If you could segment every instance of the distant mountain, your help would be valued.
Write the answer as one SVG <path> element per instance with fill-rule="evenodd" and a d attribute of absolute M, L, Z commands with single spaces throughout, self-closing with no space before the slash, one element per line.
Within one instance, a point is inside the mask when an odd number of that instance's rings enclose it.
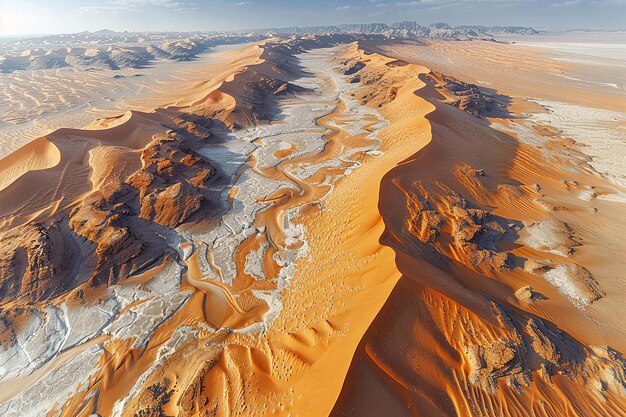
<path fill-rule="evenodd" d="M 351 33 L 349 34 L 380 34 L 392 37 L 420 37 L 450 39 L 490 38 L 497 35 L 510 34 L 527 35 L 540 33 L 529 27 L 507 26 L 509 27 L 497 26 L 490 27 L 482 26 L 458 26 L 454 27 L 442 22 L 432 24 L 426 27 L 421 25 L 414 21 L 404 21 L 389 25 L 385 23 L 351 24 L 327 26 L 295 27 L 272 28 L 256 29 L 249 32 L 263 34 L 270 33 L 279 35 L 322 34 Z"/>
<path fill-rule="evenodd" d="M 502 26 L 494 26 L 490 27 L 482 26 L 458 26 L 454 29 L 465 30 L 472 30 L 478 33 L 490 35 L 514 34 L 521 35 L 535 35 L 540 33 L 531 27 L 509 26 L 504 27 Z"/>
<path fill-rule="evenodd" d="M 118 33 L 114 31 L 107 29 L 104 29 L 93 32 L 92 33 L 92 34 L 97 35 L 115 35 Z"/>

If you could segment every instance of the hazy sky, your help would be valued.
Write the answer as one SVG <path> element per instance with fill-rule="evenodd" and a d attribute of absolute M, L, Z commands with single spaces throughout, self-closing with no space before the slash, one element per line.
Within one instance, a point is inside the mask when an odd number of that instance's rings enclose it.
<path fill-rule="evenodd" d="M 377 22 L 389 23 L 404 20 L 415 20 L 422 24 L 444 21 L 452 25 L 468 24 L 532 26 L 543 29 L 596 28 L 626 28 L 626 0 L 426 0 L 404 1 L 382 0 L 320 0 L 314 1 L 276 0 L 85 0 L 0 0 L 0 35 L 20 34 L 63 33 L 103 29 L 140 31 L 145 30 L 221 30 L 306 25 Z"/>

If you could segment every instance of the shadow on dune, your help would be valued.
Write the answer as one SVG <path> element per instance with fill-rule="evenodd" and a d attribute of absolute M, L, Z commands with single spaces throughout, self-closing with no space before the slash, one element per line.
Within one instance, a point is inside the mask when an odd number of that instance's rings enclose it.
<path fill-rule="evenodd" d="M 583 386 L 603 368 L 622 374 L 626 364 L 619 353 L 593 350 L 560 328 L 558 324 L 520 308 L 510 281 L 516 280 L 526 260 L 508 252 L 521 246 L 516 242 L 522 225 L 520 221 L 493 214 L 494 209 L 511 201 L 523 204 L 526 198 L 519 188 L 522 184 L 507 177 L 520 147 L 515 139 L 489 127 L 489 123 L 441 102 L 446 99 L 425 75 L 426 87 L 415 93 L 435 106 L 435 110 L 426 116 L 432 127 L 432 140 L 416 154 L 388 172 L 381 182 L 379 208 L 386 227 L 380 243 L 395 249 L 397 267 L 403 275 L 359 344 L 339 397 L 332 412 L 333 416 L 449 416 L 494 415 L 496 409 L 504 415 L 525 415 L 537 400 L 550 405 L 536 415 L 568 414 L 570 408 L 561 399 L 570 390 L 577 389 L 578 399 L 590 413 L 578 412 L 574 415 L 604 415 L 603 398 L 590 391 L 582 391 L 572 386 Z M 511 99 L 489 91 L 499 105 L 489 113 L 508 118 Z M 555 386 L 551 381 L 561 375 L 568 376 Z"/>

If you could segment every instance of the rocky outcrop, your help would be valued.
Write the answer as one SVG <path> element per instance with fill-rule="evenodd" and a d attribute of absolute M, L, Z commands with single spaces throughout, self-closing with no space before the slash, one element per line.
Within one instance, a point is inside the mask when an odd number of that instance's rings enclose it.
<path fill-rule="evenodd" d="M 534 291 L 533 287 L 529 286 L 525 286 L 516 290 L 515 295 L 518 300 L 525 302 L 533 302 L 544 298 L 542 295 Z"/>
<path fill-rule="evenodd" d="M 582 381 L 601 397 L 607 390 L 623 396 L 626 391 L 626 361 L 613 349 L 606 347 L 588 347 L 581 344 L 551 324 L 533 316 L 523 317 L 493 304 L 494 311 L 503 328 L 508 333 L 499 339 L 483 344 L 467 346 L 464 352 L 471 366 L 469 377 L 471 383 L 493 393 L 498 389 L 498 383 L 501 381 L 519 390 L 529 386 L 534 377 L 544 378 L 551 385 L 551 377 L 558 374 L 566 376 L 570 380 L 576 379 Z"/>
<path fill-rule="evenodd" d="M 141 244 L 133 244 L 137 241 L 130 232 L 128 227 L 124 225 L 123 218 L 129 214 L 129 209 L 124 203 L 112 204 L 96 193 L 85 200 L 81 206 L 76 209 L 70 214 L 69 225 L 71 229 L 81 236 L 87 239 L 97 243 L 96 253 L 103 258 L 113 253 L 118 253 L 125 248 L 132 247 L 137 247 L 140 251 Z"/>
<path fill-rule="evenodd" d="M 180 225 L 199 209 L 206 196 L 204 188 L 208 181 L 216 175 L 216 170 L 207 160 L 185 145 L 178 138 L 167 138 L 153 143 L 141 152 L 143 167 L 127 179 L 126 183 L 138 191 L 138 214 L 140 218 L 151 221 L 168 228 L 174 228 Z"/>
<path fill-rule="evenodd" d="M 19 227 L 3 235 L 0 239 L 0 302 L 23 297 L 32 301 L 42 300 L 60 293 L 70 285 L 71 281 L 69 274 L 73 260 L 73 252 L 72 243 L 63 233 L 57 222 L 47 226 L 40 224 L 30 224 Z"/>
<path fill-rule="evenodd" d="M 513 342 L 503 338 L 486 345 L 475 345 L 467 347 L 465 354 L 469 361 L 472 370 L 469 376 L 470 382 L 492 393 L 496 391 L 498 380 L 506 377 L 510 379 L 514 375 L 520 375 L 523 369 L 519 360 L 516 360 L 517 356 L 516 347 Z"/>
<path fill-rule="evenodd" d="M 160 191 L 155 191 L 144 196 L 141 200 L 141 208 L 140 217 L 147 220 L 151 220 L 163 226 L 173 228 L 183 223 L 188 217 L 199 209 L 204 198 L 197 188 L 189 183 L 177 182 Z"/>
<path fill-rule="evenodd" d="M 446 97 L 446 103 L 450 104 L 466 112 L 478 117 L 494 108 L 495 104 L 495 100 L 481 90 L 478 86 L 458 80 L 453 77 L 442 74 L 433 70 L 428 76 L 434 83 L 435 88 Z"/>
<path fill-rule="evenodd" d="M 469 203 L 457 193 L 441 185 L 441 189 L 438 194 L 430 193 L 422 183 L 414 183 L 412 188 L 408 195 L 407 206 L 409 214 L 407 225 L 408 230 L 413 237 L 423 244 L 429 245 L 431 249 L 447 256 L 454 254 L 455 259 L 475 269 L 487 272 L 501 271 L 511 268 L 511 255 L 507 252 L 498 250 L 498 243 L 502 241 L 514 241 L 520 226 L 514 222 L 495 216 L 484 210 L 470 207 Z"/>
<path fill-rule="evenodd" d="M 112 284 L 130 275 L 137 267 L 132 261 L 142 253 L 144 245 L 131 230 L 129 223 L 130 208 L 125 203 L 112 203 L 113 198 L 109 195 L 108 199 L 98 191 L 85 199 L 82 204 L 71 212 L 69 219 L 69 226 L 72 231 L 96 247 L 89 256 L 87 264 L 92 271 L 91 278 L 93 285 Z"/>

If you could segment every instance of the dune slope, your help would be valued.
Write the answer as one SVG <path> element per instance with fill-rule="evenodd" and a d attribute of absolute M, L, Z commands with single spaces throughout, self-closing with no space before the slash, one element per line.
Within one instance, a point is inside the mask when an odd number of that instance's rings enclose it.
<path fill-rule="evenodd" d="M 616 270 L 597 261 L 624 245 L 606 224 L 621 230 L 624 221 L 619 204 L 593 200 L 591 208 L 576 189 L 594 189 L 598 194 L 619 192 L 619 188 L 572 160 L 559 159 L 553 152 L 547 156 L 537 149 L 495 129 L 486 119 L 493 121 L 508 117 L 494 107 L 507 103 L 500 98 L 475 97 L 477 91 L 433 72 L 422 76 L 428 86 L 414 92 L 423 101 L 435 107 L 426 117 L 432 130 L 432 138 L 421 150 L 386 175 L 381 185 L 380 211 L 386 226 L 381 242 L 395 249 L 397 266 L 403 275 L 376 319 L 361 341 L 332 415 L 516 415 L 621 415 L 625 413 L 625 364 L 621 354 L 624 339 L 619 317 L 624 308 L 612 303 L 623 294 L 623 282 L 615 277 Z M 381 91 L 362 92 L 364 99 Z M 394 116 L 382 111 L 394 125 Z M 353 59 L 364 59 L 357 52 Z"/>

